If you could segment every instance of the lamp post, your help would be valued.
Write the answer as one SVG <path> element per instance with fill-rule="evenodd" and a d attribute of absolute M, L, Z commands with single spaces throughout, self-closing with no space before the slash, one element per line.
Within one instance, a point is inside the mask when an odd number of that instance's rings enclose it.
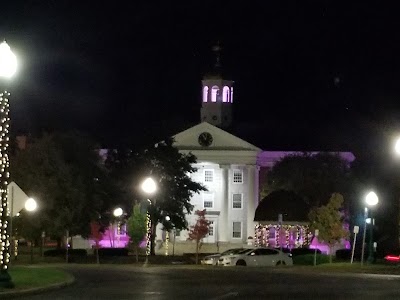
<path fill-rule="evenodd" d="M 16 240 L 12 237 L 13 233 L 13 218 L 15 215 L 19 215 L 19 213 L 21 209 L 21 204 L 19 204 L 13 201 L 11 207 L 11 213 L 9 231 L 10 231 L 11 239 L 14 243 L 13 244 L 14 248 L 13 250 L 14 254 L 14 258 L 17 259 L 18 253 L 18 240 Z M 27 212 L 32 212 L 36 210 L 37 208 L 37 204 L 36 200 L 32 198 L 28 198 L 23 204 L 24 207 Z M 31 253 L 33 250 L 33 246 L 31 241 Z M 33 259 L 31 255 L 31 263 Z M 13 190 L 12 188 L 12 192 L 13 194 Z M 11 263 L 11 259 L 10 262 L 8 263 Z"/>
<path fill-rule="evenodd" d="M 152 242 L 152 227 L 151 217 L 149 211 L 149 209 L 147 209 L 146 218 L 146 225 L 147 223 L 146 232 L 146 259 L 145 263 L 147 264 L 148 262 L 148 258 L 150 254 L 152 246 L 151 244 Z M 157 189 L 157 186 L 154 180 L 150 177 L 147 177 L 143 182 L 141 186 L 142 190 L 149 196 L 155 193 Z M 149 204 L 150 205 L 152 205 L 152 201 L 148 198 Z"/>
<path fill-rule="evenodd" d="M 10 259 L 10 238 L 7 227 L 8 227 L 8 181 L 10 176 L 9 171 L 8 142 L 9 144 L 9 125 L 10 121 L 9 114 L 9 107 L 8 98 L 11 94 L 6 90 L 0 93 L 0 206 L 0 286 L 9 288 L 14 286 L 11 277 L 8 272 L 8 266 Z M 7 79 L 9 79 L 15 74 L 17 66 L 17 61 L 15 56 L 7 43 L 4 40 L 0 45 L 0 77 Z"/>
<path fill-rule="evenodd" d="M 8 206 L 10 214 L 10 219 L 8 229 L 9 227 L 10 239 L 10 246 L 11 250 L 10 256 L 10 260 L 9 264 L 11 263 L 11 259 L 14 254 L 14 259 L 17 259 L 18 251 L 18 240 L 14 239 L 13 218 L 19 215 L 20 211 L 25 208 L 26 211 L 30 212 L 34 211 L 37 207 L 37 203 L 33 198 L 29 198 L 21 188 L 20 188 L 14 181 L 8 184 L 8 197 L 7 195 L 8 202 Z"/>
<path fill-rule="evenodd" d="M 372 218 L 372 212 L 371 210 L 370 216 L 371 220 L 370 229 L 369 248 L 369 252 L 368 261 L 369 263 L 373 263 L 374 261 L 373 234 L 374 227 L 375 223 L 374 218 Z M 379 201 L 378 197 L 374 192 L 370 192 L 366 197 L 366 201 L 369 206 L 373 206 L 377 205 Z"/>
<path fill-rule="evenodd" d="M 123 212 L 122 208 L 118 207 L 113 212 L 114 217 L 118 218 L 117 219 L 117 248 L 119 248 L 120 238 L 120 218 L 123 214 Z"/>
<path fill-rule="evenodd" d="M 369 248 L 368 262 L 372 263 L 374 259 L 373 250 L 373 227 L 374 223 L 372 217 L 372 213 L 370 211 L 370 215 L 371 217 L 369 219 L 371 220 L 370 231 L 369 245 L 368 250 Z M 361 265 L 363 265 L 365 248 L 366 231 L 368 216 L 368 209 L 369 208 L 365 207 L 364 222 L 363 240 L 362 244 Z M 365 199 L 366 204 L 371 207 L 377 205 L 379 201 L 378 197 L 375 192 L 371 191 L 367 195 Z"/>

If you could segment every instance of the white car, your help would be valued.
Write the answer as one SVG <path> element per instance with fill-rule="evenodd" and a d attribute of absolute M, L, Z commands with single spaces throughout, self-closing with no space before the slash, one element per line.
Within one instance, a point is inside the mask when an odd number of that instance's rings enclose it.
<path fill-rule="evenodd" d="M 293 265 L 293 261 L 290 253 L 285 253 L 279 250 L 272 248 L 258 247 L 260 248 L 256 248 L 246 249 L 236 254 L 232 255 L 224 255 L 220 257 L 218 261 L 218 265 L 227 266 L 273 266 L 284 265 L 291 266 Z"/>
<path fill-rule="evenodd" d="M 218 261 L 221 256 L 227 255 L 231 255 L 236 254 L 246 249 L 244 248 L 234 248 L 225 251 L 221 253 L 214 254 L 205 256 L 201 261 L 201 264 L 208 265 L 218 265 Z"/>

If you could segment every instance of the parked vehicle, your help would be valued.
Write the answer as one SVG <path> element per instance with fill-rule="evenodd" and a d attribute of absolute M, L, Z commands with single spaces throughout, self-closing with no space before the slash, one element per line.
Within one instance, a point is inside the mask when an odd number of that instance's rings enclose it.
<path fill-rule="evenodd" d="M 388 263 L 392 263 L 396 264 L 400 263 L 400 254 L 399 256 L 396 252 L 396 254 L 391 254 L 385 255 L 384 260 Z"/>
<path fill-rule="evenodd" d="M 236 254 L 228 255 L 224 255 L 220 257 L 218 261 L 218 265 L 227 266 L 272 266 L 285 265 L 289 266 L 293 265 L 293 261 L 290 253 L 285 253 L 282 251 L 272 248 L 259 247 L 261 248 L 256 248 L 246 249 Z"/>
<path fill-rule="evenodd" d="M 205 256 L 201 261 L 201 264 L 208 265 L 217 265 L 218 263 L 219 258 L 224 255 L 233 255 L 238 253 L 244 250 L 246 248 L 234 248 L 225 251 L 221 253 L 214 254 Z"/>

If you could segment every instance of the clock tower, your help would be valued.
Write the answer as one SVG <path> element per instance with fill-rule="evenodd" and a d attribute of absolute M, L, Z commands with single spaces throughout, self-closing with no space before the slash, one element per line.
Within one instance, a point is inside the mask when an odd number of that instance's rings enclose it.
<path fill-rule="evenodd" d="M 213 70 L 204 76 L 202 82 L 202 97 L 201 118 L 201 122 L 207 122 L 215 126 L 225 129 L 229 128 L 232 123 L 233 86 L 233 81 L 224 79 L 221 71 L 220 56 L 221 48 L 218 44 L 212 48 L 216 55 L 216 62 Z"/>

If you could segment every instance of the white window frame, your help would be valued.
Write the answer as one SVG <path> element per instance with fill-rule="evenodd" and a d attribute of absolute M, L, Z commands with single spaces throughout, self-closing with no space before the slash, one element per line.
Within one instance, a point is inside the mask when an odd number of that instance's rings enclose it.
<path fill-rule="evenodd" d="M 202 205 L 204 209 L 214 209 L 215 200 L 215 196 L 214 193 L 204 193 L 203 191 L 202 196 Z M 211 202 L 212 206 L 211 207 L 207 207 L 204 205 L 206 201 Z"/>
<path fill-rule="evenodd" d="M 243 209 L 243 193 L 233 193 L 232 196 L 232 209 L 237 210 Z M 240 195 L 240 207 L 234 207 L 234 196 L 236 195 Z"/>
<path fill-rule="evenodd" d="M 243 229 L 243 225 L 241 221 L 233 221 L 232 224 L 232 238 L 235 239 L 242 239 L 243 231 L 242 233 Z M 235 237 L 234 234 L 235 233 L 234 230 L 234 225 L 235 223 L 239 223 L 240 225 L 240 237 Z"/>
<path fill-rule="evenodd" d="M 203 179 L 205 183 L 212 183 L 214 182 L 214 178 L 215 174 L 214 173 L 214 169 L 204 169 L 203 174 Z M 212 176 L 211 181 L 207 181 L 206 172 L 211 172 Z"/>
<path fill-rule="evenodd" d="M 233 183 L 236 184 L 243 184 L 243 170 L 241 169 L 233 169 L 232 178 Z M 236 173 L 240 173 L 240 174 L 241 178 L 240 176 L 241 181 L 235 181 L 235 173 L 238 174 Z"/>

